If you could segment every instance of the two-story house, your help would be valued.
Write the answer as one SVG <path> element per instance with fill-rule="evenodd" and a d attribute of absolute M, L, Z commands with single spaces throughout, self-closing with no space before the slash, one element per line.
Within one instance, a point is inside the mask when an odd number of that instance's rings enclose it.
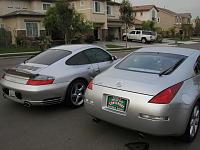
<path fill-rule="evenodd" d="M 0 0 L 0 27 L 3 27 L 11 32 L 12 36 L 12 43 L 14 44 L 16 41 L 16 37 L 37 37 L 45 35 L 45 29 L 42 22 L 46 12 L 48 8 L 52 6 L 56 0 L 28 0 L 30 1 L 24 0 Z M 93 33 L 96 40 L 106 40 L 109 35 L 116 39 L 121 39 L 121 29 L 122 23 L 119 18 L 120 14 L 119 12 L 120 4 L 116 2 L 109 0 L 69 0 L 71 4 L 75 9 L 78 12 L 83 14 L 87 20 L 93 22 Z"/>
<path fill-rule="evenodd" d="M 158 13 L 159 11 L 155 5 L 143 5 L 141 6 L 133 6 L 133 11 L 135 14 L 135 19 L 142 21 L 149 21 L 147 20 L 151 21 L 155 21 L 156 22 L 158 17 Z"/>
<path fill-rule="evenodd" d="M 164 31 L 169 30 L 171 28 L 175 27 L 175 25 L 180 23 L 179 21 L 179 17 L 176 15 L 178 14 L 170 10 L 164 8 L 160 8 L 158 7 L 159 12 L 158 13 L 158 21 L 156 25 L 156 27 L 158 27 L 162 29 Z"/>
<path fill-rule="evenodd" d="M 177 32 L 180 30 L 181 30 L 181 25 L 184 24 L 189 24 L 191 23 L 191 19 L 192 17 L 190 13 L 177 13 L 165 8 L 160 8 L 158 7 L 159 12 L 158 13 L 158 22 L 156 23 L 156 27 L 160 27 L 163 31 L 166 31 L 170 29 L 171 28 L 175 28 Z"/>
<path fill-rule="evenodd" d="M 93 22 L 93 33 L 96 40 L 106 40 L 108 36 L 108 35 L 112 35 L 115 39 L 120 39 L 121 37 L 121 29 L 122 23 L 119 18 L 120 14 L 119 10 L 120 6 L 120 4 L 119 3 L 108 0 L 71 0 L 71 2 L 77 12 L 82 13 L 86 18 L 88 20 Z"/>
<path fill-rule="evenodd" d="M 16 37 L 38 37 L 44 35 L 45 35 L 45 29 L 43 26 L 42 21 L 47 10 L 52 4 L 53 0 L 28 0 L 30 1 L 24 0 L 0 0 L 0 21 L 1 27 L 2 27 L 11 32 L 13 45 L 16 41 Z"/>
<path fill-rule="evenodd" d="M 179 16 L 181 19 L 181 23 L 184 24 L 191 24 L 191 21 L 192 17 L 191 13 L 178 13 L 177 16 Z"/>

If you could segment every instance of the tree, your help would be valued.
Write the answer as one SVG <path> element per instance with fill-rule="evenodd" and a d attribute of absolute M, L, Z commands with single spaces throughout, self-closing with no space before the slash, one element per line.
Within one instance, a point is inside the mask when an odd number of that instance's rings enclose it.
<path fill-rule="evenodd" d="M 121 15 L 120 18 L 124 23 L 125 24 L 126 38 L 127 36 L 127 30 L 128 28 L 131 24 L 134 18 L 133 13 L 133 8 L 129 0 L 123 0 L 120 7 L 120 11 L 119 9 Z M 127 37 L 126 39 L 126 49 L 127 47 Z"/>
<path fill-rule="evenodd" d="M 79 34 L 82 34 L 88 32 L 92 27 L 92 23 L 88 21 L 80 14 L 75 11 L 74 7 L 72 7 L 68 1 L 64 0 L 61 0 L 56 2 L 55 6 L 49 8 L 44 19 L 44 25 L 47 30 L 53 32 L 53 31 L 57 31 L 63 34 L 64 35 L 65 43 L 68 44 L 66 43 L 70 44 L 73 38 Z"/>
<path fill-rule="evenodd" d="M 182 32 L 181 39 L 184 40 L 189 40 L 191 37 L 193 30 L 193 28 L 191 24 L 182 24 L 181 27 Z"/>
<path fill-rule="evenodd" d="M 155 31 L 156 30 L 155 26 L 155 22 L 153 21 L 151 21 L 147 20 L 149 21 L 144 21 L 142 24 L 142 29 L 144 30 Z"/>
<path fill-rule="evenodd" d="M 195 31 L 198 37 L 200 34 L 200 19 L 198 15 L 195 20 Z"/>

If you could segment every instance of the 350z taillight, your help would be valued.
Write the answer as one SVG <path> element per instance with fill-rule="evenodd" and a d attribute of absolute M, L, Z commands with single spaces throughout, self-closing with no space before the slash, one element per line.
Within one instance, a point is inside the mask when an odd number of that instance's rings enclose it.
<path fill-rule="evenodd" d="M 88 85 L 87 88 L 88 89 L 92 90 L 93 88 L 93 80 L 91 80 Z"/>
<path fill-rule="evenodd" d="M 26 84 L 29 85 L 38 86 L 42 85 L 46 85 L 53 84 L 53 83 L 55 79 L 52 77 L 44 76 L 41 75 L 37 76 L 34 78 L 29 79 Z"/>
<path fill-rule="evenodd" d="M 184 82 L 180 82 L 180 83 L 174 85 L 166 89 L 159 93 L 150 100 L 149 103 L 162 104 L 169 104 L 175 96 L 181 87 L 183 83 Z"/>

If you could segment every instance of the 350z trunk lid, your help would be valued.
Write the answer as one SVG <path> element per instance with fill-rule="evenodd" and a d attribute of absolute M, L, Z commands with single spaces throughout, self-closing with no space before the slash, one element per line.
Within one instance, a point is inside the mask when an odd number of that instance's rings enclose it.
<path fill-rule="evenodd" d="M 169 87 L 174 84 L 173 78 L 168 76 L 164 76 L 160 77 L 158 74 L 154 74 L 137 72 L 122 70 L 113 69 L 105 72 L 95 78 L 94 83 L 96 85 L 105 87 L 119 90 L 124 91 L 136 93 L 140 94 L 153 96 L 157 94 L 168 87 Z"/>

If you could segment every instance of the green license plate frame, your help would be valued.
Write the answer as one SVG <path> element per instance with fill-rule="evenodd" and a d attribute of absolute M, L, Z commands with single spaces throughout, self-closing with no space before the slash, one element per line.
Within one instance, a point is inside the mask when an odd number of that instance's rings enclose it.
<path fill-rule="evenodd" d="M 108 95 L 107 98 L 107 107 L 117 111 L 126 112 L 128 103 L 128 99 L 116 96 Z"/>

